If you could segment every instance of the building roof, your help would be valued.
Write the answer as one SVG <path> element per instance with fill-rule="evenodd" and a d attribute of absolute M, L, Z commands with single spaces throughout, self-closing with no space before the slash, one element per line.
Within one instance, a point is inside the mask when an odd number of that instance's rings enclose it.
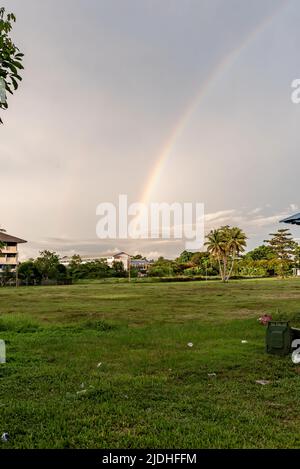
<path fill-rule="evenodd" d="M 117 252 L 117 253 L 111 255 L 111 257 L 117 257 L 121 255 L 125 255 L 129 257 L 130 257 L 130 255 L 122 251 L 121 252 Z"/>
<path fill-rule="evenodd" d="M 152 262 L 148 260 L 144 259 L 132 259 L 131 261 L 131 265 L 140 265 L 151 264 Z"/>
<path fill-rule="evenodd" d="M 10 235 L 4 232 L 0 232 L 0 241 L 3 242 L 23 243 L 24 243 L 28 242 L 24 240 Z"/>
<path fill-rule="evenodd" d="M 300 213 L 296 213 L 298 214 L 295 214 L 282 220 L 280 220 L 280 222 L 285 223 L 293 224 L 298 225 L 300 225 Z"/>

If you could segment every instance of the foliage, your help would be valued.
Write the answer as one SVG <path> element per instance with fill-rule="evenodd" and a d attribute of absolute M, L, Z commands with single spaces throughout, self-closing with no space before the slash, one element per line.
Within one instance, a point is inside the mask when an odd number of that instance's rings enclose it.
<path fill-rule="evenodd" d="M 112 268 L 112 276 L 119 277 L 125 277 L 127 276 L 127 272 L 125 270 L 123 262 L 119 261 L 113 261 Z"/>
<path fill-rule="evenodd" d="M 270 246 L 262 245 L 245 254 L 244 258 L 247 259 L 256 261 L 261 260 L 267 260 L 276 257 L 276 255 Z"/>
<path fill-rule="evenodd" d="M 141 254 L 137 254 L 137 255 L 132 256 L 132 260 L 146 260 L 146 257 L 142 256 Z"/>
<path fill-rule="evenodd" d="M 7 264 L 1 272 L 0 283 L 1 281 L 1 286 L 7 286 L 12 284 L 13 282 L 15 285 L 15 273 L 14 273 L 9 265 L 8 266 Z"/>
<path fill-rule="evenodd" d="M 175 265 L 174 262 L 169 260 L 162 257 L 159 257 L 150 267 L 148 273 L 149 277 L 165 277 L 174 275 L 174 269 Z"/>
<path fill-rule="evenodd" d="M 36 259 L 35 264 L 39 272 L 44 280 L 53 279 L 57 277 L 59 262 L 60 264 L 59 256 L 54 252 L 52 252 L 48 250 L 45 250 L 40 252 L 40 256 Z"/>
<path fill-rule="evenodd" d="M 82 263 L 82 259 L 80 255 L 76 254 L 74 254 L 71 258 L 71 260 L 69 264 L 70 269 L 73 269 L 81 265 Z"/>
<path fill-rule="evenodd" d="M 30 260 L 25 262 L 21 263 L 18 269 L 18 275 L 20 280 L 27 285 L 31 285 L 40 284 L 41 280 L 42 280 L 42 276 L 38 268 L 33 260 Z"/>
<path fill-rule="evenodd" d="M 275 233 L 270 233 L 271 239 L 265 241 L 273 251 L 277 259 L 280 261 L 277 267 L 277 272 L 281 277 L 285 277 L 289 271 L 291 267 L 293 258 L 297 245 L 293 239 L 289 229 L 280 229 Z"/>
<path fill-rule="evenodd" d="M 177 262 L 182 264 L 185 263 L 190 262 L 194 255 L 194 254 L 195 253 L 184 250 L 176 260 Z"/>
<path fill-rule="evenodd" d="M 246 235 L 239 227 L 221 226 L 219 229 L 211 230 L 207 237 L 207 242 L 204 244 L 207 246 L 207 250 L 211 255 L 211 256 L 217 260 L 219 267 L 219 272 L 223 282 L 227 282 L 231 276 L 236 260 L 240 253 L 244 251 L 246 246 Z"/>
<path fill-rule="evenodd" d="M 17 46 L 13 42 L 10 36 L 13 24 L 16 20 L 15 15 L 12 13 L 6 14 L 4 8 L 0 8 L 0 86 L 3 80 L 6 91 L 12 94 L 18 89 L 18 84 L 22 79 L 20 75 L 20 70 L 23 70 L 22 62 L 24 54 L 20 52 Z M 5 102 L 0 102 L 0 108 L 7 109 L 8 105 L 6 100 Z M 2 123 L 1 117 L 0 119 L 0 123 Z"/>
<path fill-rule="evenodd" d="M 103 278 L 112 276 L 112 271 L 104 260 L 97 260 L 89 262 L 82 263 L 80 256 L 74 254 L 68 268 L 70 275 L 73 279 L 92 279 Z"/>

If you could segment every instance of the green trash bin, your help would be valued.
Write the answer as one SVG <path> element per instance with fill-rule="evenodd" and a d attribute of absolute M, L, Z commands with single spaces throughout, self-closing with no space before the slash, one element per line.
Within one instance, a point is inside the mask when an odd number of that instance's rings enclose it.
<path fill-rule="evenodd" d="M 288 322 L 276 321 L 270 321 L 268 324 L 266 334 L 266 349 L 267 353 L 283 356 L 289 354 L 291 351 L 291 346 L 294 334 Z"/>

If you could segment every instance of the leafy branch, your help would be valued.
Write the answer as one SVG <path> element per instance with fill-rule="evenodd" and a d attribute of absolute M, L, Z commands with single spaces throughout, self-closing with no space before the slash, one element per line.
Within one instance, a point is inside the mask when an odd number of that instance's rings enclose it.
<path fill-rule="evenodd" d="M 1 7 L 0 10 L 0 87 L 3 86 L 2 97 L 5 96 L 5 99 L 0 99 L 0 109 L 7 109 L 8 107 L 5 90 L 6 91 L 11 94 L 18 89 L 19 83 L 22 79 L 20 72 L 24 69 L 22 62 L 24 55 L 14 43 L 10 37 L 10 33 L 14 22 L 17 20 L 13 13 L 5 14 L 5 8 Z M 0 123 L 3 123 L 1 117 L 0 119 Z"/>

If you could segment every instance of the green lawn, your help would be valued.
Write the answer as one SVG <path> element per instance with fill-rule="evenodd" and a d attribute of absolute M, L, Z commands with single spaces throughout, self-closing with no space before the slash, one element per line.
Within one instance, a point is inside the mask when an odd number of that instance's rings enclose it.
<path fill-rule="evenodd" d="M 7 343 L 7 363 L 0 365 L 0 433 L 9 432 L 9 443 L 0 443 L 0 448 L 225 448 L 300 447 L 300 368 L 292 364 L 290 357 L 281 358 L 264 354 L 265 328 L 256 321 L 262 313 L 276 314 L 278 307 L 282 316 L 293 319 L 293 325 L 300 325 L 300 280 L 280 280 L 231 281 L 227 286 L 217 282 L 159 283 L 99 283 L 54 287 L 0 288 L 0 337 Z M 265 387 L 255 383 L 260 379 L 270 380 Z"/>

